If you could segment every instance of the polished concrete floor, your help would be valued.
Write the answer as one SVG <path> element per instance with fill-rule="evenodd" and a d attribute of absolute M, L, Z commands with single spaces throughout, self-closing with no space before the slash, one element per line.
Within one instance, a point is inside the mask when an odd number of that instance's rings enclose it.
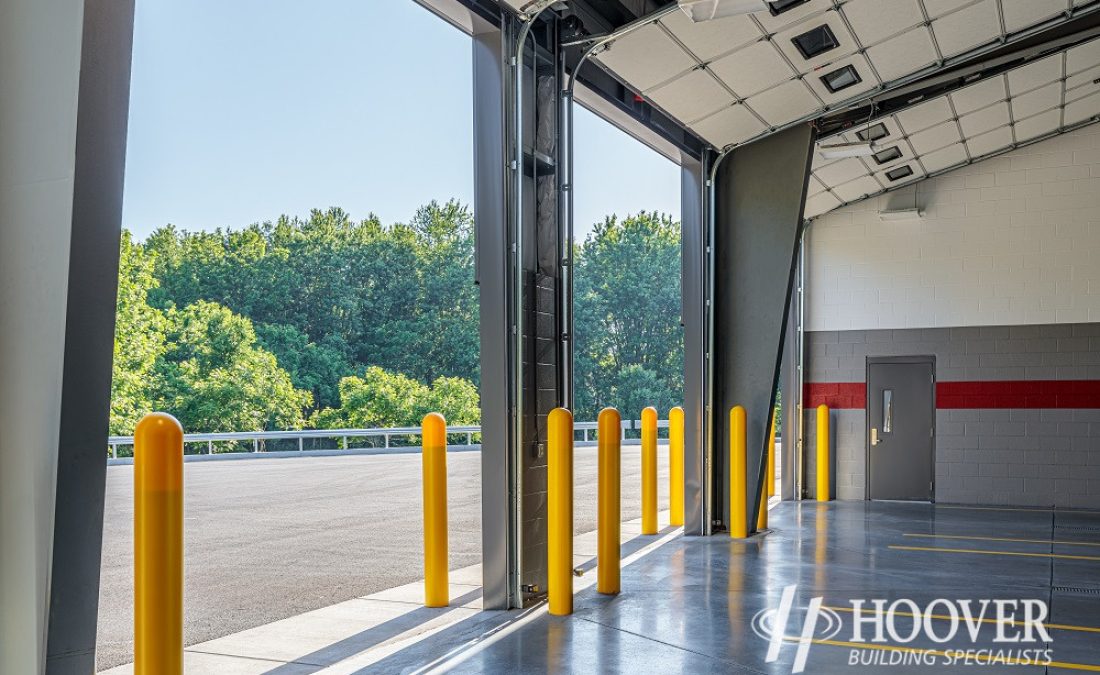
<path fill-rule="evenodd" d="M 675 538 L 624 568 L 621 595 L 606 598 L 590 588 L 578 594 L 573 617 L 540 616 L 515 629 L 504 629 L 488 646 L 471 639 L 462 622 L 372 665 L 371 672 L 396 672 L 433 663 L 458 672 L 600 672 L 645 673 L 700 672 L 791 673 L 799 646 L 789 638 L 779 650 L 778 660 L 766 663 L 769 642 L 752 631 L 754 616 L 779 604 L 784 587 L 796 584 L 795 603 L 784 635 L 797 639 L 802 633 L 806 608 L 816 596 L 835 611 L 835 635 L 821 616 L 808 650 L 804 673 L 853 672 L 1070 672 L 1100 669 L 1100 513 L 976 509 L 922 504 L 843 502 L 821 504 L 784 503 L 772 510 L 772 533 L 741 543 L 724 538 Z M 1050 642 L 997 643 L 996 614 L 988 612 L 975 641 L 963 626 L 954 638 L 939 644 L 923 633 L 910 641 L 887 640 L 871 649 L 853 648 L 851 599 L 912 599 L 922 609 L 935 599 L 976 601 L 986 599 L 1041 600 L 1050 605 Z M 947 637 L 950 613 L 942 603 L 935 606 L 935 615 L 948 618 L 929 619 L 938 638 Z M 896 632 L 904 639 L 911 631 L 913 618 L 897 615 Z M 968 666 L 956 650 L 980 650 Z M 1026 666 L 1027 659 L 1052 659 L 1051 666 Z M 1008 659 L 1005 665 L 985 663 L 991 653 Z M 1014 626 L 1006 625 L 1005 637 L 1014 636 Z M 448 660 L 437 659 L 452 649 Z"/>
<path fill-rule="evenodd" d="M 480 565 L 451 572 L 451 607 L 423 608 L 422 583 L 412 583 L 189 647 L 185 655 L 187 672 L 226 675 L 336 673 L 795 673 L 799 651 L 804 647 L 806 673 L 1064 673 L 1100 670 L 1100 512 L 1001 509 L 922 504 L 841 502 L 824 504 L 787 502 L 772 507 L 770 533 L 740 542 L 723 536 L 686 538 L 666 524 L 657 536 L 642 536 L 638 520 L 623 524 L 622 592 L 606 597 L 595 592 L 595 532 L 575 538 L 575 565 L 587 571 L 575 581 L 575 613 L 567 617 L 548 616 L 544 603 L 520 612 L 484 611 L 480 602 Z M 1023 626 L 999 619 L 991 605 L 980 615 L 981 601 L 1016 601 L 1016 618 L 1023 618 L 1021 601 L 1041 601 L 1051 611 L 1045 625 L 1050 641 L 1036 631 L 1032 642 L 997 642 L 998 627 L 1011 639 Z M 856 642 L 852 601 L 863 600 L 867 608 L 873 600 L 915 602 L 897 607 L 891 633 L 878 643 Z M 977 620 L 952 627 L 951 614 L 967 599 Z M 774 614 L 786 592 L 792 600 L 785 623 Z M 770 627 L 780 624 L 774 659 L 769 660 Z M 936 601 L 915 634 L 912 611 L 922 612 Z M 863 622 L 864 639 L 873 639 L 874 626 Z M 815 622 L 806 620 L 818 602 L 821 606 Z M 122 666 L 111 675 L 131 672 Z"/>

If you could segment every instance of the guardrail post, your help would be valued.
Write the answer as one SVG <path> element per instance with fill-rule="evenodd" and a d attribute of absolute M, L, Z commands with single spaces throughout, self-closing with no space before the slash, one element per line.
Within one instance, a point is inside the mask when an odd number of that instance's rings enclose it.
<path fill-rule="evenodd" d="M 766 480 L 766 493 L 768 497 L 774 496 L 775 492 L 775 469 L 776 449 L 775 414 L 773 409 L 771 418 L 767 448 L 768 455 L 767 459 Z"/>
<path fill-rule="evenodd" d="M 390 446 L 390 442 L 391 438 L 390 434 L 384 434 L 384 448 L 389 450 Z"/>
<path fill-rule="evenodd" d="M 643 409 L 641 416 L 641 444 L 642 484 L 641 488 L 642 518 L 641 535 L 656 535 L 658 530 L 657 523 L 657 413 L 656 409 L 650 406 Z"/>
<path fill-rule="evenodd" d="M 179 421 L 166 413 L 151 413 L 140 420 L 134 431 L 134 671 L 136 675 L 177 675 L 183 672 L 183 433 Z"/>
<path fill-rule="evenodd" d="M 620 590 L 620 571 L 621 523 L 620 507 L 621 491 L 621 445 L 622 427 L 620 414 L 613 408 L 606 408 L 599 413 L 597 434 L 598 450 L 598 476 L 597 591 L 602 594 L 617 594 Z"/>
<path fill-rule="evenodd" d="M 684 412 L 682 407 L 673 407 L 669 413 L 669 446 L 670 460 L 669 483 L 670 507 L 670 525 L 675 526 L 684 526 L 684 479 L 683 475 L 684 467 Z"/>
<path fill-rule="evenodd" d="M 729 530 L 732 538 L 744 538 L 748 536 L 746 484 L 747 479 L 746 458 L 746 410 L 741 406 L 736 406 L 731 409 L 729 422 L 730 428 L 729 452 L 730 478 L 730 519 Z"/>
<path fill-rule="evenodd" d="M 259 442 L 257 438 L 253 438 L 253 452 L 258 454 L 259 450 Z"/>
<path fill-rule="evenodd" d="M 439 413 L 429 413 L 422 420 L 422 449 L 424 532 L 425 607 L 446 607 L 449 603 L 447 508 L 447 487 L 446 458 L 447 444 L 445 419 Z"/>
<path fill-rule="evenodd" d="M 304 450 L 304 437 L 300 436 L 299 435 L 298 442 L 298 448 L 299 452 L 303 452 Z"/>
<path fill-rule="evenodd" d="M 573 419 L 570 411 L 563 408 L 555 408 L 549 414 L 547 422 L 548 428 L 547 482 L 548 578 L 549 613 L 556 615 L 570 615 L 573 609 Z"/>
<path fill-rule="evenodd" d="M 342 449 L 347 450 L 348 448 L 348 441 L 347 436 L 342 436 L 341 439 L 341 445 Z"/>
<path fill-rule="evenodd" d="M 816 462 L 815 466 L 816 478 L 816 500 L 820 502 L 830 501 L 831 488 L 830 481 L 830 413 L 828 405 L 820 404 L 817 409 L 816 442 Z"/>

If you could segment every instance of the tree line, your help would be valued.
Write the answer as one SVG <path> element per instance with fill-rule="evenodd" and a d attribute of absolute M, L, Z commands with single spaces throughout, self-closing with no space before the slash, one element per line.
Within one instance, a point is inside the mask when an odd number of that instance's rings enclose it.
<path fill-rule="evenodd" d="M 122 240 L 110 433 L 128 435 L 143 413 L 156 409 L 173 413 L 189 432 L 416 425 L 427 411 L 440 410 L 452 424 L 479 424 L 479 358 L 478 295 L 474 280 L 473 216 L 467 206 L 453 201 L 423 205 L 409 223 L 383 224 L 374 215 L 358 222 L 342 209 L 313 210 L 307 218 L 285 216 L 239 229 L 187 232 L 165 225 L 140 243 L 126 232 Z M 679 225 L 661 214 L 643 213 L 622 219 L 606 217 L 575 250 L 577 419 L 593 419 L 600 408 L 613 404 L 630 417 L 649 404 L 663 412 L 680 401 L 682 386 L 682 333 L 680 329 Z"/>

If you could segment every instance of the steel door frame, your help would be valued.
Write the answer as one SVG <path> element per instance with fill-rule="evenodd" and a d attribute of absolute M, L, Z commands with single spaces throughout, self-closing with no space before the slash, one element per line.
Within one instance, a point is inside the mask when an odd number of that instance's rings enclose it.
<path fill-rule="evenodd" d="M 936 401 L 937 376 L 936 357 L 933 353 L 925 355 L 887 356 L 867 356 L 865 367 L 865 421 L 864 425 L 865 447 L 865 501 L 871 501 L 871 447 L 869 430 L 871 418 L 870 413 L 871 400 L 870 391 L 871 378 L 870 374 L 872 365 L 893 364 L 930 364 L 932 369 L 931 394 L 932 413 L 931 418 L 932 430 L 930 460 L 930 467 L 932 479 L 932 487 L 929 497 L 930 503 L 935 503 L 935 475 L 937 442 Z"/>

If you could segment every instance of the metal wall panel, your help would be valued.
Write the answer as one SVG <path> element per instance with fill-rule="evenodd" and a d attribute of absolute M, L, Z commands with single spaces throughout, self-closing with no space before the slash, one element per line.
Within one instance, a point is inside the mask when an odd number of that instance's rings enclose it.
<path fill-rule="evenodd" d="M 716 174 L 714 301 L 714 480 L 715 514 L 726 525 L 729 521 L 729 454 L 728 413 L 734 405 L 743 405 L 747 412 L 747 468 L 750 484 L 747 493 L 749 520 L 754 525 L 765 466 L 762 460 L 767 440 L 770 410 L 774 406 L 803 221 L 802 217 L 814 138 L 813 128 L 803 124 L 731 152 Z"/>
<path fill-rule="evenodd" d="M 685 535 L 704 535 L 708 533 L 709 513 L 707 495 L 710 489 L 706 479 L 705 426 L 705 384 L 706 380 L 705 357 L 706 342 L 705 281 L 706 248 L 704 198 L 704 166 L 702 162 L 684 154 L 681 158 L 681 232 L 682 298 L 681 321 L 684 332 L 684 388 L 683 403 L 685 414 L 684 505 Z"/>
<path fill-rule="evenodd" d="M 482 494 L 483 602 L 486 609 L 506 609 L 513 606 L 515 583 L 512 573 L 516 564 L 516 517 L 514 493 L 516 467 L 511 450 L 511 410 L 510 383 L 512 347 L 509 282 L 510 260 L 505 196 L 506 188 L 504 53 L 507 42 L 500 30 L 489 30 L 473 36 L 474 172 L 475 240 L 476 278 L 479 285 L 482 452 Z"/>
<path fill-rule="evenodd" d="M 134 15 L 134 1 L 85 0 L 77 127 L 60 420 L 46 663 L 46 673 L 94 673 L 106 473 L 106 439 L 108 434 L 122 208 Z"/>

